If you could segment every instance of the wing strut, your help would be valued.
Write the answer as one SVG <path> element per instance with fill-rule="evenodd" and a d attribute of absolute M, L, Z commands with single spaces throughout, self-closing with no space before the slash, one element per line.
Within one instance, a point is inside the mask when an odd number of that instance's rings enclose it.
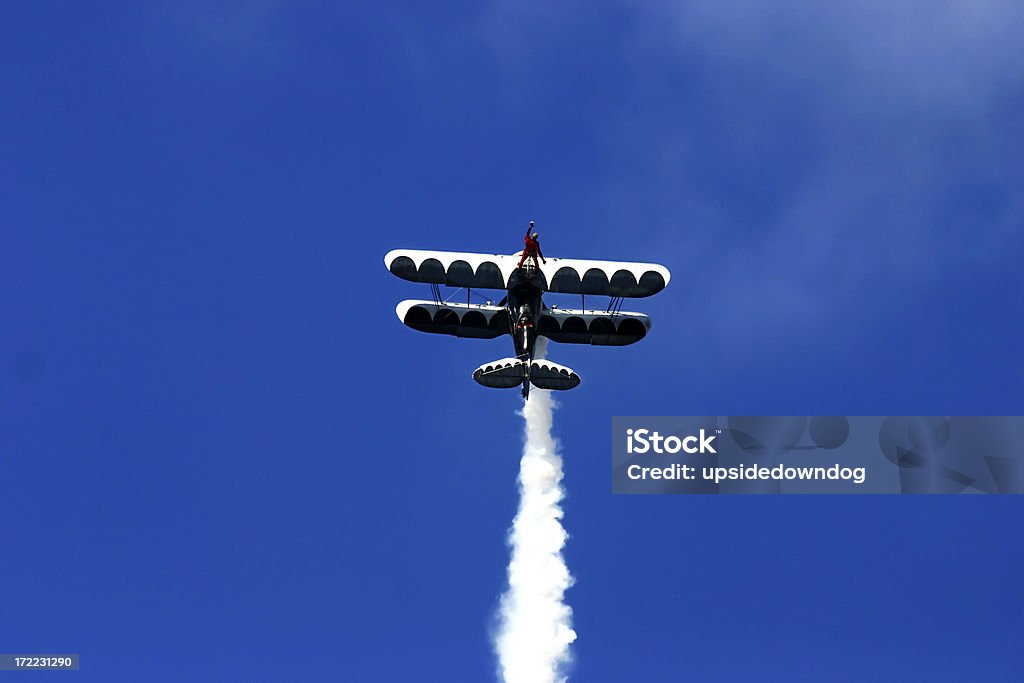
<path fill-rule="evenodd" d="M 612 318 L 615 318 L 619 313 L 623 304 L 623 297 L 619 296 L 612 296 L 610 299 L 606 312 L 609 313 Z"/>
<path fill-rule="evenodd" d="M 440 301 L 435 303 L 446 304 L 465 289 L 466 293 L 466 304 L 471 306 L 471 298 L 473 295 L 471 288 L 459 288 Z M 493 301 L 478 293 L 475 296 L 487 305 L 492 305 Z M 497 305 L 503 306 L 507 297 Z"/>

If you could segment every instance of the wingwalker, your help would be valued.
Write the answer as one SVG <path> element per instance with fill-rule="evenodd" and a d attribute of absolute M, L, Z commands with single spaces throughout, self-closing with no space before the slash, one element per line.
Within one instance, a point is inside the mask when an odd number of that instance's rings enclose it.
<path fill-rule="evenodd" d="M 409 281 L 431 284 L 433 300 L 404 300 L 395 309 L 403 324 L 420 331 L 467 338 L 492 339 L 508 333 L 513 339 L 516 357 L 493 361 L 477 368 L 472 377 L 483 386 L 495 388 L 522 387 L 522 397 L 528 398 L 530 386 L 554 390 L 569 390 L 580 384 L 580 377 L 569 368 L 544 359 L 534 359 L 536 339 L 541 335 L 554 342 L 614 346 L 629 345 L 645 337 L 651 326 L 649 317 L 641 313 L 620 311 L 623 297 L 648 297 L 664 289 L 671 277 L 667 268 L 658 264 L 550 258 L 543 258 L 533 220 L 526 231 L 524 251 L 509 255 L 413 250 L 390 250 L 383 262 L 394 275 Z M 547 307 L 542 298 L 546 292 L 581 295 L 581 309 Z M 472 304 L 472 289 L 504 290 L 507 294 L 499 303 Z M 441 285 L 466 289 L 466 303 L 452 303 L 441 298 Z M 605 310 L 586 310 L 586 295 L 610 297 Z"/>

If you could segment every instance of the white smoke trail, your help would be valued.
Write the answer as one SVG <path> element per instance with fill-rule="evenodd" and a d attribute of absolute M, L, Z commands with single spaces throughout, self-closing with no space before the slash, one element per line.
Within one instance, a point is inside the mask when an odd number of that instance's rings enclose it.
<path fill-rule="evenodd" d="M 505 683 L 561 683 L 567 679 L 563 668 L 570 660 L 569 645 L 577 638 L 572 626 L 572 609 L 563 602 L 564 592 L 574 583 L 561 553 L 568 535 L 560 522 L 564 514 L 559 504 L 564 496 L 561 484 L 563 476 L 562 461 L 551 433 L 554 403 L 548 391 L 533 388 L 520 414 L 524 417 L 526 440 L 520 466 L 520 504 L 509 535 L 511 554 L 508 570 L 508 588 L 501 598 L 499 613 L 500 621 L 495 641 L 502 677 Z M 546 348 L 546 339 L 538 338 L 536 356 L 542 359 Z"/>

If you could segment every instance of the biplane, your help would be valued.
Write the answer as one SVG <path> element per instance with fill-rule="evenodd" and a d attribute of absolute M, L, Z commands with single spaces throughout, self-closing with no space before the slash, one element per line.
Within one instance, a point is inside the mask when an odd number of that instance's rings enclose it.
<path fill-rule="evenodd" d="M 666 288 L 671 276 L 667 268 L 658 264 L 557 258 L 549 257 L 543 265 L 528 259 L 519 267 L 521 252 L 511 255 L 398 249 L 389 252 L 383 260 L 391 273 L 407 281 L 430 284 L 433 300 L 404 300 L 395 307 L 399 319 L 407 326 L 420 331 L 466 338 L 491 339 L 508 334 L 513 338 L 515 356 L 486 363 L 475 370 L 472 377 L 483 386 L 495 388 L 522 388 L 522 397 L 528 398 L 530 386 L 554 390 L 569 390 L 579 385 L 581 377 L 569 368 L 545 359 L 533 358 L 538 335 L 558 343 L 588 344 L 598 346 L 625 346 L 643 339 L 652 326 L 646 314 L 621 311 L 623 299 L 648 297 Z M 580 295 L 580 309 L 544 305 L 544 293 Z M 506 295 L 498 302 L 472 303 L 473 290 L 503 290 Z M 441 285 L 466 290 L 466 303 L 442 299 Z M 605 309 L 586 309 L 587 297 L 609 297 Z"/>

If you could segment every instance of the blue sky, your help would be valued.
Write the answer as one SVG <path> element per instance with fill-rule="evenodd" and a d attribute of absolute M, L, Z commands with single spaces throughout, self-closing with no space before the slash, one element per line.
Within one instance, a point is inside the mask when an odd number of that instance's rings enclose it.
<path fill-rule="evenodd" d="M 920 3 L 692 2 L 279 3 L 265 2 L 105 4 L 32 3 L 8 7 L 0 26 L 3 333 L 0 337 L 0 517 L 4 539 L 0 651 L 80 651 L 86 680 L 198 680 L 492 681 L 495 667 L 488 631 L 503 583 L 521 437 L 517 396 L 473 385 L 472 368 L 508 353 L 509 341 L 475 342 L 417 334 L 397 323 L 393 304 L 428 292 L 387 275 L 381 257 L 392 247 L 515 252 L 526 220 L 536 219 L 547 256 L 658 260 L 675 276 L 665 293 L 629 306 L 653 315 L 652 336 L 629 349 L 553 347 L 550 356 L 582 374 L 582 387 L 562 397 L 555 423 L 566 460 L 568 562 L 578 582 L 568 593 L 578 635 L 573 681 L 1019 680 L 1024 607 L 1021 497 L 612 497 L 607 436 L 611 416 L 625 414 L 1022 414 L 1022 241 L 1024 161 L 1024 6 L 1008 1 Z"/>

